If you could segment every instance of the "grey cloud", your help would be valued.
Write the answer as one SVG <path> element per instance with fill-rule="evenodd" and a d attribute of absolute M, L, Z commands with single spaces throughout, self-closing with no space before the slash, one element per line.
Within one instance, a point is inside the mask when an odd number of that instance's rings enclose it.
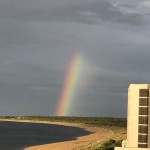
<path fill-rule="evenodd" d="M 17 51 L 18 47 L 19 46 L 20 46 L 19 48 L 20 50 L 24 48 L 22 46 L 27 44 L 31 46 L 36 44 L 40 43 L 39 39 L 37 37 L 36 33 L 32 30 L 29 28 L 27 23 L 23 21 L 17 21 L 6 19 L 1 19 L 0 28 L 0 43 L 3 48 L 0 49 L 0 52 L 5 51 L 7 51 L 9 49 L 15 48 Z"/>
<path fill-rule="evenodd" d="M 147 20 L 147 16 L 135 13 L 125 13 L 118 8 L 112 1 L 88 0 L 78 0 L 74 1 L 68 0 L 23 0 L 4 0 L 0 2 L 0 105 L 0 114 L 13 115 L 31 115 L 35 114 L 46 115 L 55 115 L 55 109 L 58 103 L 61 94 L 64 81 L 66 75 L 70 64 L 76 52 L 81 52 L 81 58 L 83 62 L 82 66 L 81 75 L 84 80 L 80 80 L 74 100 L 69 115 L 102 116 L 126 116 L 127 94 L 127 88 L 130 83 L 149 83 L 149 76 L 150 72 L 148 68 L 150 54 L 149 49 L 150 46 L 149 41 L 150 36 L 148 23 L 143 29 L 143 26 L 134 26 L 137 25 L 146 24 L 145 19 L 143 23 L 143 17 Z M 130 4 L 120 7 L 132 8 Z M 112 105 L 108 105 L 112 100 Z M 128 24 L 126 26 L 122 24 Z"/>
<path fill-rule="evenodd" d="M 143 20 L 141 15 L 135 14 L 131 14 L 129 15 L 123 15 L 123 17 L 119 17 L 115 19 L 116 22 L 120 23 L 124 23 L 127 24 L 125 23 L 129 24 L 133 25 L 131 24 L 136 25 L 144 25 L 143 22 L 145 20 Z"/>
<path fill-rule="evenodd" d="M 61 83 L 60 81 L 62 80 L 61 74 L 63 74 L 64 73 L 58 70 L 48 69 L 39 66 L 31 65 L 33 64 L 21 63 L 15 64 L 1 65 L 1 80 L 0 78 L 1 83 L 5 83 L 19 85 L 24 84 L 22 85 L 37 86 L 43 86 L 48 87 L 46 86 L 50 85 L 53 87 L 59 87 Z"/>
<path fill-rule="evenodd" d="M 55 106 L 59 97 L 60 89 L 62 86 L 62 76 L 61 72 L 59 72 L 52 70 L 47 70 L 47 69 L 29 64 L 23 64 L 18 64 L 1 65 L 0 80 L 1 105 L 4 109 L 1 109 L 1 115 L 18 115 L 18 113 L 21 115 L 27 114 L 30 115 L 38 114 L 45 115 L 50 113 L 54 113 Z M 47 106 L 44 106 L 46 102 Z M 44 112 L 41 114 L 42 110 Z"/>
<path fill-rule="evenodd" d="M 81 112 L 80 111 L 86 108 L 88 112 L 89 109 L 90 111 L 90 115 L 96 115 L 93 113 L 97 112 L 101 112 L 99 116 L 111 116 L 116 115 L 114 116 L 119 117 L 123 116 L 126 117 L 127 111 L 127 93 L 129 84 L 133 83 L 134 84 L 149 83 L 148 81 L 149 77 L 148 76 L 144 76 L 144 78 L 140 78 L 139 76 L 136 76 L 136 73 L 128 73 L 116 71 L 111 71 L 101 74 L 96 75 L 98 76 L 93 76 L 87 81 L 90 81 L 86 85 L 85 91 L 83 91 L 79 92 L 79 97 L 76 98 L 77 100 L 80 99 L 80 106 L 76 107 L 72 107 L 72 114 L 77 114 L 78 116 Z M 74 109 L 78 108 L 79 110 L 77 111 Z M 107 109 L 107 114 L 105 110 L 105 109 Z M 111 105 L 109 105 L 110 103 L 111 101 Z M 119 111 L 115 110 L 118 109 Z M 85 93 L 83 94 L 82 94 L 81 93 Z M 96 97 L 94 96 L 97 95 Z"/>
<path fill-rule="evenodd" d="M 14 0 L 14 1 L 1 2 L 0 13 L 2 14 L 1 17 L 8 18 L 12 18 L 21 20 L 36 21 L 70 21 L 83 23 L 87 24 L 94 23 L 100 23 L 103 21 L 101 20 L 112 22 L 123 23 L 128 24 L 139 25 L 143 23 L 143 19 L 142 15 L 138 14 L 125 14 L 118 9 L 120 8 L 115 7 L 108 1 L 100 0 L 102 1 L 93 0 L 95 1 L 74 1 L 76 2 L 66 0 L 60 1 L 61 0 L 55 1 L 52 0 L 50 1 L 45 0 L 41 2 L 33 0 L 29 1 L 18 0 Z"/>
<path fill-rule="evenodd" d="M 142 24 L 142 22 L 143 20 L 141 15 L 134 13 L 136 14 L 125 14 L 118 9 L 118 8 L 113 6 L 112 4 L 107 1 L 99 1 L 101 2 L 97 2 L 90 4 L 85 4 L 87 3 L 80 5 L 79 6 L 79 11 L 84 12 L 94 13 L 97 18 L 96 21 L 99 20 L 100 23 L 101 19 L 105 21 L 115 22 L 119 23 L 132 24 L 138 25 Z M 88 16 L 87 17 L 90 19 Z M 92 15 L 91 18 L 93 17 Z"/>
<path fill-rule="evenodd" d="M 137 75 L 135 76 L 139 76 L 139 78 L 142 73 L 148 74 L 149 72 L 150 74 L 150 71 L 145 67 L 149 62 L 149 57 L 150 53 L 148 49 L 146 48 L 147 49 L 140 50 L 136 50 L 134 51 L 130 50 L 118 51 L 114 52 L 111 56 L 111 62 L 112 64 L 108 64 L 108 66 L 107 67 L 112 70 L 125 72 L 128 73 L 135 73 L 136 71 Z M 113 63 L 115 65 L 112 65 Z M 117 55 L 117 59 L 116 57 Z M 111 65 L 111 69 L 110 67 Z"/>
<path fill-rule="evenodd" d="M 78 101 L 80 102 L 80 106 L 76 107 L 72 107 L 72 114 L 74 113 L 78 115 L 81 113 L 80 111 L 86 108 L 86 111 L 90 110 L 90 115 L 93 116 L 95 115 L 95 112 L 101 112 L 100 115 L 101 116 L 113 116 L 115 113 L 115 116 L 119 117 L 123 116 L 126 117 L 127 96 L 127 88 L 129 83 L 133 82 L 133 78 L 135 82 L 135 78 L 132 76 L 126 76 L 126 77 L 116 73 L 112 72 L 102 75 L 100 74 L 95 77 L 94 76 L 92 77 L 93 79 L 90 79 L 89 82 L 86 86 L 85 91 L 82 91 L 81 89 L 81 93 L 79 91 L 79 95 L 76 99 L 77 103 Z M 119 108 L 119 112 L 115 110 L 118 108 Z M 79 110 L 77 111 L 74 109 L 78 108 Z M 109 105 L 109 104 L 111 100 L 111 105 Z M 105 109 L 107 109 L 107 114 L 105 110 Z M 92 80 L 92 82 L 90 82 L 90 80 Z M 76 106 L 76 102 L 74 105 Z M 130 78 L 130 80 L 127 79 Z M 82 93 L 84 93 L 84 94 L 80 94 Z M 97 97 L 94 96 L 97 95 Z"/>

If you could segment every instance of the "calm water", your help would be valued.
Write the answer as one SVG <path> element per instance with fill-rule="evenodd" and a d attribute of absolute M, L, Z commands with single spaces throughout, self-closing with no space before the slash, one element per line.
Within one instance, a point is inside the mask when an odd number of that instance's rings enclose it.
<path fill-rule="evenodd" d="M 22 123 L 12 122 L 0 121 L 0 150 L 22 150 L 26 147 L 37 145 L 47 144 L 50 143 L 66 141 L 73 140 L 80 136 L 84 136 L 90 134 L 90 132 L 84 130 L 84 129 L 73 127 L 69 127 L 61 125 L 40 124 L 34 123 Z"/>

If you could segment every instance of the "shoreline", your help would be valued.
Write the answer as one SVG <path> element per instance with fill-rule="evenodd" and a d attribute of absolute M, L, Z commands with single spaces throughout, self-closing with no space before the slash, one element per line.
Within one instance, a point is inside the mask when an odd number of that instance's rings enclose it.
<path fill-rule="evenodd" d="M 69 150 L 76 149 L 76 148 L 85 146 L 90 145 L 97 142 L 101 142 L 111 137 L 112 136 L 112 132 L 109 130 L 103 127 L 98 127 L 91 125 L 80 124 L 76 123 L 58 122 L 41 121 L 27 120 L 20 120 L 10 119 L 12 120 L 6 119 L 0 119 L 0 121 L 6 121 L 17 122 L 34 123 L 50 124 L 57 125 L 62 125 L 70 127 L 75 127 L 83 129 L 87 131 L 92 132 L 88 135 L 82 136 L 77 137 L 77 139 L 69 141 L 59 142 L 47 144 L 42 145 L 38 145 L 29 147 L 27 147 L 23 150 L 47 150 L 51 149 L 58 150 Z"/>

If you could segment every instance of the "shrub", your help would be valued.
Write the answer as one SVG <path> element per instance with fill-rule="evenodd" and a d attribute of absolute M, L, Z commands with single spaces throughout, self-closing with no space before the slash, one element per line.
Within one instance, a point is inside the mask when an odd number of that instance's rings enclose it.
<path fill-rule="evenodd" d="M 114 147 L 117 147 L 115 146 L 120 147 L 121 145 L 121 141 L 116 141 L 112 139 L 109 140 L 105 142 L 98 148 L 95 149 L 98 150 L 114 150 Z"/>

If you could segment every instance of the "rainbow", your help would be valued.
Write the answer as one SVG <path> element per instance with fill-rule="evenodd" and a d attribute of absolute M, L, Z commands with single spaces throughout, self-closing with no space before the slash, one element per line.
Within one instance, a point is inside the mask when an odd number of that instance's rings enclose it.
<path fill-rule="evenodd" d="M 59 116 L 64 116 L 68 115 L 70 107 L 76 92 L 77 84 L 78 83 L 81 72 L 82 62 L 82 58 L 80 54 L 76 54 L 73 58 L 70 64 L 68 72 L 64 82 L 61 95 L 59 101 L 58 106 L 56 110 L 56 115 Z"/>

